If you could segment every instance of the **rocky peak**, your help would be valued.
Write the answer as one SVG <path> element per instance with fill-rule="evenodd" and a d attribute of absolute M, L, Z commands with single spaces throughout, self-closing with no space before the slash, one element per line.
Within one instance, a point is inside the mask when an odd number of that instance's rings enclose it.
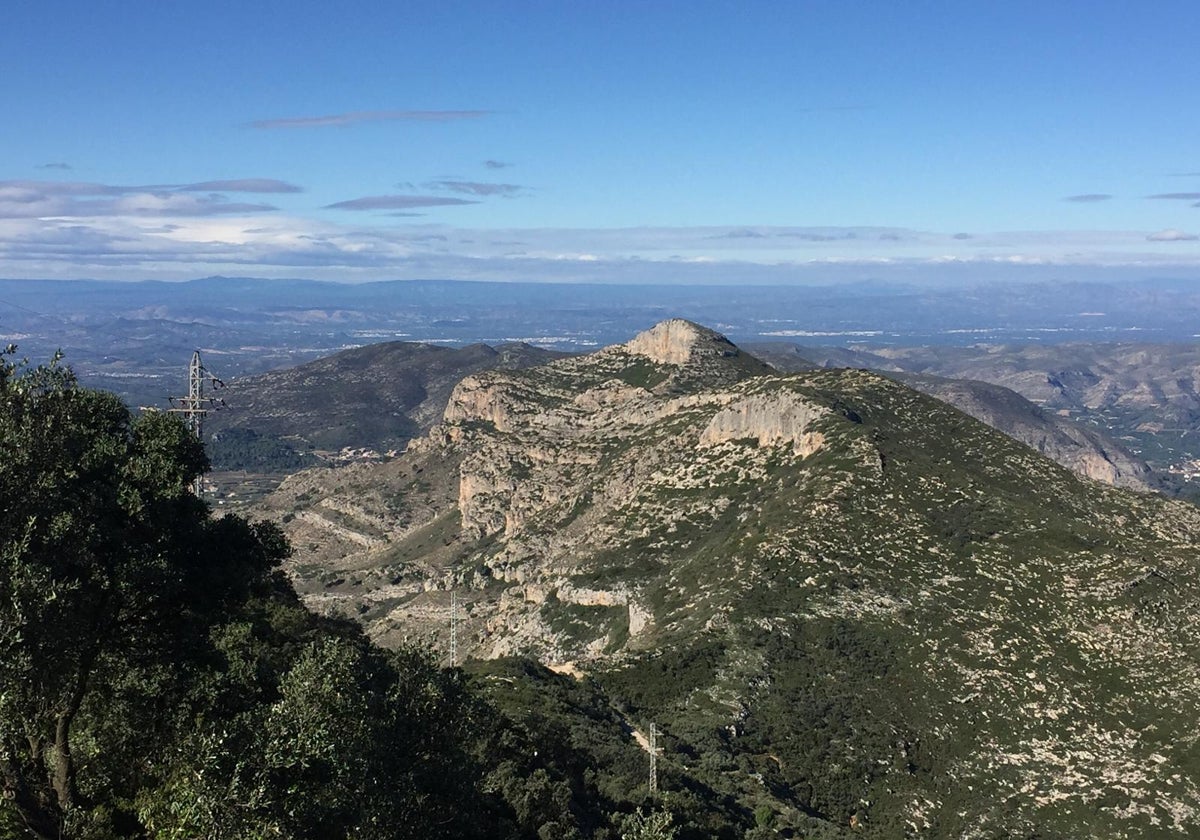
<path fill-rule="evenodd" d="M 730 384 L 747 378 L 773 374 L 774 370 L 764 362 L 740 349 L 720 333 L 683 319 L 671 319 L 663 321 L 624 344 L 611 347 L 602 352 L 610 360 L 639 369 L 648 365 L 658 367 L 661 378 L 652 390 L 679 392 Z"/>
<path fill-rule="evenodd" d="M 639 334 L 623 346 L 629 353 L 644 356 L 659 364 L 677 365 L 681 366 L 689 363 L 696 355 L 728 357 L 739 355 L 739 349 L 721 334 L 689 321 L 677 318 L 660 322 L 650 329 Z"/>

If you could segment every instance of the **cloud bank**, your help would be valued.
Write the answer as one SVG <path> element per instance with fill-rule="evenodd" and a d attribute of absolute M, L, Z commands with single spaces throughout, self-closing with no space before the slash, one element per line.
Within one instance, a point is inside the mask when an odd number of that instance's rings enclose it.
<path fill-rule="evenodd" d="M 1147 235 L 1147 240 L 1153 242 L 1178 242 L 1195 241 L 1200 240 L 1200 236 L 1186 233 L 1176 229 L 1167 229 Z"/>
<path fill-rule="evenodd" d="M 0 277 L 91 277 L 179 279 L 221 273 L 345 280 L 428 278 L 613 282 L 783 283 L 902 277 L 918 280 L 952 276 L 967 278 L 1037 270 L 1049 281 L 1066 273 L 1120 266 L 1139 272 L 1186 269 L 1191 277 L 1200 276 L 1200 246 L 1195 235 L 1179 231 L 1062 231 L 954 234 L 894 228 L 728 226 L 675 228 L 577 229 L 546 228 L 482 229 L 395 221 L 379 225 L 322 221 L 251 208 L 233 214 L 230 202 L 199 210 L 190 202 L 210 200 L 208 194 L 177 192 L 149 206 L 144 194 L 95 197 L 97 203 L 134 200 L 136 213 L 99 212 L 74 218 L 8 214 L 0 219 Z M 370 210 L 411 206 L 411 202 L 466 201 L 448 196 L 375 196 L 357 200 L 351 209 Z"/>
<path fill-rule="evenodd" d="M 302 191 L 299 187 L 275 179 L 252 178 L 167 185 L 115 185 L 87 182 L 20 180 L 0 181 L 0 218 L 94 217 L 101 216 L 168 216 L 197 217 L 227 214 L 259 213 L 279 209 L 269 204 L 230 201 L 223 193 L 230 192 L 263 193 L 292 193 Z"/>

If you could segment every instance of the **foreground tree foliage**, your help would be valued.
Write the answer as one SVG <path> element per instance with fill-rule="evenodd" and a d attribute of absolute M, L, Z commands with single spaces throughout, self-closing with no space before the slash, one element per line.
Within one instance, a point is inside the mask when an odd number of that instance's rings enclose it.
<path fill-rule="evenodd" d="M 0 358 L 0 792 L 0 836 L 73 837 L 442 837 L 471 835 L 454 805 L 470 795 L 476 780 L 460 746 L 470 711 L 458 676 L 438 669 L 420 653 L 389 654 L 374 648 L 352 627 L 318 619 L 303 609 L 276 568 L 289 549 L 275 527 L 234 517 L 215 518 L 187 488 L 207 465 L 202 448 L 176 418 L 158 413 L 135 418 L 115 396 L 78 387 L 70 371 L 55 364 L 33 368 L 11 361 L 11 350 Z"/>
<path fill-rule="evenodd" d="M 465 709 L 461 686 L 453 673 L 441 671 L 420 654 L 392 655 L 374 648 L 350 631 L 344 638 L 324 635 L 303 645 L 276 681 L 271 625 L 247 623 L 226 627 L 219 642 L 234 667 L 206 684 L 209 716 L 177 743 L 175 754 L 164 764 L 160 785 L 139 795 L 136 809 L 146 828 L 156 837 L 259 838 L 441 838 L 478 836 L 482 806 L 471 807 L 477 775 L 471 760 L 461 749 L 470 720 L 457 714 Z"/>
<path fill-rule="evenodd" d="M 272 570 L 287 552 L 277 530 L 231 518 L 211 520 L 203 503 L 186 489 L 207 464 L 201 447 L 174 417 L 154 413 L 134 421 L 125 406 L 111 394 L 78 388 L 71 372 L 54 364 L 29 370 L 4 358 L 0 364 L 0 778 L 5 796 L 31 834 L 48 838 L 88 833 L 88 827 L 107 822 L 117 831 L 126 818 L 119 803 L 142 783 L 151 769 L 147 761 L 173 740 L 170 711 L 183 705 L 211 650 L 208 636 L 237 606 L 272 587 Z"/>

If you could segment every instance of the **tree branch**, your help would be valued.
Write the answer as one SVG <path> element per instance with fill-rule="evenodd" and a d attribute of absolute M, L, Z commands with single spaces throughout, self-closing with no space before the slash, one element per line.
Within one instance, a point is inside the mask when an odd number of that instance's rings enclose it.
<path fill-rule="evenodd" d="M 0 778 L 4 798 L 12 802 L 21 820 L 29 831 L 44 840 L 59 840 L 61 819 L 59 811 L 33 792 L 18 768 L 9 757 L 0 758 Z"/>

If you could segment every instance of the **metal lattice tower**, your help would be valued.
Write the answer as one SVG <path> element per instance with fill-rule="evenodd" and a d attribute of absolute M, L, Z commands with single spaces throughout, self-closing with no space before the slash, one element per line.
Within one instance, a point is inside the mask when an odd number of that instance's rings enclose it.
<path fill-rule="evenodd" d="M 188 384 L 188 393 L 186 397 L 169 397 L 172 407 L 167 411 L 181 415 L 185 424 L 199 440 L 203 442 L 203 419 L 208 412 L 224 406 L 224 401 L 205 395 L 205 383 L 215 388 L 224 387 L 224 383 L 212 374 L 203 366 L 199 350 L 195 350 L 189 365 Z M 193 489 L 199 496 L 200 488 L 200 481 L 198 477 Z"/>
<path fill-rule="evenodd" d="M 649 781 L 649 794 L 654 797 L 658 791 L 657 764 L 657 725 L 651 722 L 649 733 L 649 750 L 650 758 Z"/>
<path fill-rule="evenodd" d="M 207 372 L 203 366 L 199 350 L 195 350 L 189 365 L 188 396 L 171 398 L 172 407 L 169 412 L 181 414 L 185 424 L 199 439 L 203 439 L 202 430 L 203 418 L 208 412 L 208 404 L 212 401 L 205 398 L 204 388 Z M 213 382 L 220 382 L 214 378 Z"/>
<path fill-rule="evenodd" d="M 457 597 L 456 592 L 452 589 L 451 594 L 450 619 L 450 666 L 454 668 L 457 664 Z"/>

